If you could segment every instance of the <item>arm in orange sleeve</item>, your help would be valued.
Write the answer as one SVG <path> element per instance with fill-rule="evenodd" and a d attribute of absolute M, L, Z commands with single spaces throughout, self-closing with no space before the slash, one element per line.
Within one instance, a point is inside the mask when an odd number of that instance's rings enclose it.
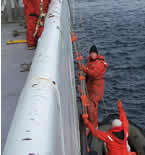
<path fill-rule="evenodd" d="M 104 63 L 101 62 L 97 64 L 94 70 L 88 69 L 87 67 L 82 70 L 89 76 L 93 78 L 97 78 L 95 77 L 99 76 L 99 74 L 103 72 L 105 68 L 104 67 Z"/>
<path fill-rule="evenodd" d="M 85 119 L 84 122 L 87 127 L 88 127 L 92 134 L 94 136 L 105 142 L 107 141 L 107 134 L 103 131 L 101 131 L 97 129 L 95 129 L 91 122 L 87 119 Z"/>
<path fill-rule="evenodd" d="M 100 58 L 103 62 L 105 67 L 109 67 L 109 66 L 106 61 L 104 57 L 105 56 L 99 56 L 99 60 Z"/>
<path fill-rule="evenodd" d="M 118 109 L 120 115 L 120 119 L 123 125 L 124 130 L 127 135 L 128 133 L 128 121 L 124 110 L 122 106 L 121 100 L 119 99 L 117 103 Z"/>
<path fill-rule="evenodd" d="M 23 4 L 26 5 L 28 4 L 28 0 L 23 0 Z"/>

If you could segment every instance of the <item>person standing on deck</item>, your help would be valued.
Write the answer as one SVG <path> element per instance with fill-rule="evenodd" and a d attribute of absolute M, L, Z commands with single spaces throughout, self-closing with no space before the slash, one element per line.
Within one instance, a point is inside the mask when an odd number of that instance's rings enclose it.
<path fill-rule="evenodd" d="M 106 69 L 107 66 L 108 68 L 108 65 L 105 60 L 104 57 L 104 56 L 99 55 L 98 51 L 95 45 L 93 45 L 90 49 L 89 54 L 90 54 L 88 58 L 88 63 L 86 67 L 84 65 L 78 64 L 78 68 L 81 70 L 86 73 L 87 85 L 88 94 L 89 98 L 91 101 L 91 107 L 92 108 L 88 107 L 88 111 L 89 119 L 92 123 L 93 121 L 96 128 L 98 125 L 97 117 L 98 105 L 99 101 L 103 98 L 104 94 L 104 76 Z M 91 115 L 93 115 L 93 119 L 92 117 Z"/>
<path fill-rule="evenodd" d="M 129 145 L 128 144 L 128 121 L 125 113 L 123 109 L 122 104 L 120 100 L 119 99 L 117 103 L 119 114 L 120 112 L 120 119 L 117 119 L 113 120 L 112 125 L 112 129 L 111 129 L 107 132 L 101 131 L 96 128 L 96 130 L 93 125 L 88 119 L 85 115 L 82 116 L 84 121 L 84 123 L 90 130 L 93 136 L 94 136 L 98 138 L 106 143 L 107 151 L 107 155 L 129 155 L 130 149 Z"/>
<path fill-rule="evenodd" d="M 47 13 L 49 4 L 51 0 L 23 0 L 24 6 L 24 12 L 26 20 L 27 30 L 27 39 L 28 49 L 32 49 L 36 48 L 37 44 L 37 41 L 39 37 L 40 37 L 43 30 L 44 23 L 44 19 L 46 14 Z M 42 13 L 40 10 L 42 9 Z M 41 7 L 42 5 L 42 8 Z"/>

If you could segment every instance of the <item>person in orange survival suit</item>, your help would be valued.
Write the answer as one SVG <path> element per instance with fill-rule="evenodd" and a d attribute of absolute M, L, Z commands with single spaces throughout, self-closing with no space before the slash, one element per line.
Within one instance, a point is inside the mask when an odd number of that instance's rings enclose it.
<path fill-rule="evenodd" d="M 101 131 L 96 128 L 96 130 L 93 125 L 88 119 L 86 115 L 83 115 L 84 124 L 89 128 L 93 136 L 97 137 L 98 138 L 106 143 L 107 151 L 107 155 L 126 155 L 137 154 L 134 152 L 130 153 L 130 147 L 129 147 L 127 139 L 128 139 L 128 121 L 122 106 L 122 104 L 120 100 L 118 100 L 117 104 L 120 115 L 120 119 L 117 119 L 113 120 L 112 125 L 112 129 L 111 129 L 107 132 Z"/>
<path fill-rule="evenodd" d="M 106 67 L 108 67 L 108 65 L 105 60 L 104 58 L 105 57 L 98 54 L 98 51 L 95 45 L 93 45 L 90 49 L 89 54 L 91 55 L 88 58 L 88 63 L 86 67 L 83 65 L 78 64 L 78 68 L 86 73 L 87 81 L 87 87 L 89 98 L 91 101 L 91 106 L 88 107 L 88 111 L 89 119 L 92 123 L 93 121 L 96 128 L 98 125 L 97 117 L 98 105 L 99 101 L 103 98 L 104 94 L 104 74 L 106 70 Z"/>
<path fill-rule="evenodd" d="M 34 49 L 36 47 L 38 38 L 40 37 L 43 30 L 44 21 L 44 17 L 43 16 L 41 20 L 42 24 L 42 25 L 38 27 L 38 30 L 35 36 L 34 35 L 36 28 L 37 23 L 40 16 L 40 6 L 41 0 L 23 0 L 24 6 L 24 13 L 26 18 L 27 30 L 27 39 L 28 49 Z M 50 0 L 42 0 L 43 6 L 43 15 L 45 15 L 47 13 L 49 4 L 50 2 Z"/>

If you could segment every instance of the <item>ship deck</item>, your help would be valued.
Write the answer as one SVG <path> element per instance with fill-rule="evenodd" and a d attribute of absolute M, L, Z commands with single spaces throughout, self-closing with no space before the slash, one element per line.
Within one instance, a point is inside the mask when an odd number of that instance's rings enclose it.
<path fill-rule="evenodd" d="M 14 30 L 21 31 L 25 31 L 24 27 L 17 23 L 12 23 L 10 24 L 2 24 L 1 29 L 1 62 L 2 68 L 1 66 L 2 82 L 2 98 L 1 109 L 2 115 L 1 113 L 2 119 L 1 118 L 2 122 L 1 121 L 2 129 L 1 143 L 2 151 L 3 151 L 6 140 L 8 133 L 9 128 L 15 111 L 19 96 L 23 87 L 28 74 L 28 72 L 21 72 L 22 68 L 21 69 L 21 64 L 27 64 L 31 63 L 34 54 L 34 50 L 27 50 L 27 46 L 26 43 L 22 44 L 16 44 L 6 45 L 7 40 L 22 40 L 26 38 L 24 33 L 16 37 L 13 36 L 12 33 Z"/>

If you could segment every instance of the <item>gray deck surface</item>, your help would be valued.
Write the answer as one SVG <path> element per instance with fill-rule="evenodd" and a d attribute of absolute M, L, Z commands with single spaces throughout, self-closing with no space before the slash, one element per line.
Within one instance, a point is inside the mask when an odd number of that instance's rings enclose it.
<path fill-rule="evenodd" d="M 25 31 L 24 30 L 24 26 L 20 26 L 20 24 L 2 24 L 2 29 L 1 34 L 2 38 L 1 43 L 1 47 L 2 71 L 1 70 L 2 76 L 2 105 L 1 103 L 2 120 L 1 124 L 2 128 L 2 133 L 1 139 L 2 151 L 3 151 L 6 140 L 12 119 L 16 108 L 19 96 L 23 87 L 28 74 L 28 72 L 20 72 L 21 69 L 20 65 L 26 63 L 30 63 L 32 60 L 34 53 L 35 52 L 31 50 L 27 50 L 27 45 L 25 44 L 18 44 L 6 45 L 6 41 L 8 40 L 12 40 L 25 39 L 25 34 L 21 34 L 17 37 L 13 37 L 12 34 L 13 30 Z"/>

